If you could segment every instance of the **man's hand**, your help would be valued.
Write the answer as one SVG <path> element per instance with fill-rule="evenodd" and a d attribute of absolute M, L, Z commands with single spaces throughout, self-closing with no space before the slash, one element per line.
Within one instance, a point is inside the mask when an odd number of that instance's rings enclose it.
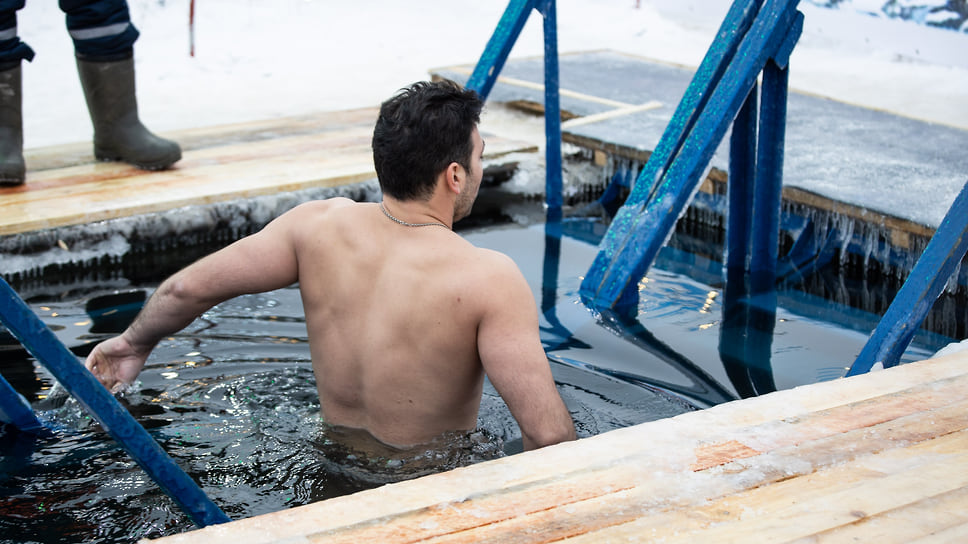
<path fill-rule="evenodd" d="M 97 345 L 85 360 L 85 365 L 104 386 L 113 393 L 118 391 L 135 380 L 140 373 L 146 361 L 148 353 L 139 353 L 128 343 L 122 335 L 105 341 Z"/>

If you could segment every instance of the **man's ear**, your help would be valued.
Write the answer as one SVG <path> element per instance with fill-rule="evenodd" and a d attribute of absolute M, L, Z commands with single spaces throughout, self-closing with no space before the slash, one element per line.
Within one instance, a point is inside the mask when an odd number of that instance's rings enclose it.
<path fill-rule="evenodd" d="M 456 162 L 452 162 L 448 166 L 445 172 L 447 187 L 456 194 L 460 194 L 463 181 L 464 171 L 462 167 Z"/>

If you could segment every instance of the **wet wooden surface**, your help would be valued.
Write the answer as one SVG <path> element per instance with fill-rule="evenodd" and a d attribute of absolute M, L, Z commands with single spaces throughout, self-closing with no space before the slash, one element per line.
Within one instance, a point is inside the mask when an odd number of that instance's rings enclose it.
<path fill-rule="evenodd" d="M 27 177 L 24 186 L 0 189 L 0 235 L 5 235 L 112 219 L 194 205 L 318 187 L 333 187 L 375 178 L 370 143 L 378 109 L 368 108 L 184 131 L 163 135 L 179 142 L 183 149 L 183 158 L 171 170 L 147 172 L 122 163 L 94 161 L 90 143 L 73 144 L 26 151 Z M 533 145 L 489 135 L 485 158 L 492 158 L 515 151 L 535 151 Z"/>
<path fill-rule="evenodd" d="M 166 544 L 300 542 L 325 543 L 484 542 L 725 542 L 968 542 L 968 351 L 937 359 L 734 402 L 569 443 L 351 495 L 156 540 Z"/>

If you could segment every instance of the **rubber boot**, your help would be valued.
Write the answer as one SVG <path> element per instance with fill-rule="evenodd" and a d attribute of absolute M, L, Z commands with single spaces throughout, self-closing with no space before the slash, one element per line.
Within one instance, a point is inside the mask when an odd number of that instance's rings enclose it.
<path fill-rule="evenodd" d="M 155 136 L 139 120 L 135 90 L 134 58 L 119 61 L 95 62 L 77 59 L 78 72 L 94 128 L 94 154 L 98 160 L 126 162 L 145 170 L 159 170 L 167 168 L 181 158 L 181 150 L 178 143 Z"/>
<path fill-rule="evenodd" d="M 0 186 L 14 186 L 23 184 L 25 179 L 25 164 L 23 154 L 22 92 L 21 66 L 13 68 L 0 72 Z"/>

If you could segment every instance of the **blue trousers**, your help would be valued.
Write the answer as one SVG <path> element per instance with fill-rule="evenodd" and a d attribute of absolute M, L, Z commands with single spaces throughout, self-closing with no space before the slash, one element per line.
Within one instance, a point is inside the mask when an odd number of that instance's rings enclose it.
<path fill-rule="evenodd" d="M 66 16 L 66 27 L 72 39 L 77 57 L 89 61 L 109 61 L 122 60 L 131 57 L 134 43 L 140 34 L 131 22 L 126 0 L 59 0 L 59 6 Z M 0 0 L 0 71 L 15 67 L 24 59 L 33 60 L 34 52 L 27 44 L 20 40 L 17 30 L 17 11 L 25 6 L 25 0 Z"/>

